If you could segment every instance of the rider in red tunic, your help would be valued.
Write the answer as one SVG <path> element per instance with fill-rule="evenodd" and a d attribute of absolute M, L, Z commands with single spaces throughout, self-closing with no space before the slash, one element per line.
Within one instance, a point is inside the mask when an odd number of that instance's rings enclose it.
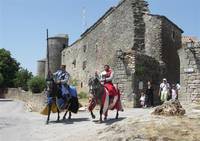
<path fill-rule="evenodd" d="M 105 87 L 108 91 L 109 93 L 109 97 L 111 97 L 113 99 L 110 104 L 109 107 L 109 109 L 113 109 L 116 108 L 120 110 L 122 108 L 121 105 L 119 107 L 120 99 L 120 94 L 118 89 L 116 88 L 115 87 L 112 82 L 112 80 L 114 76 L 114 71 L 108 66 L 110 65 L 105 65 L 104 67 L 104 71 L 100 74 L 101 80 L 101 81 Z"/>

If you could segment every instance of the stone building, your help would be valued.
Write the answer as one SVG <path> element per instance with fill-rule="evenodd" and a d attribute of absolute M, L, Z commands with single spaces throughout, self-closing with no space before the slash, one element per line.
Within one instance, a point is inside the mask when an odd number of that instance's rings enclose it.
<path fill-rule="evenodd" d="M 111 66 L 115 73 L 114 83 L 117 83 L 122 93 L 122 98 L 135 101 L 133 106 L 137 106 L 140 91 L 145 89 L 147 80 L 151 80 L 157 88 L 161 79 L 165 76 L 171 84 L 180 80 L 180 62 L 177 51 L 181 46 L 181 35 L 183 31 L 174 23 L 164 16 L 150 14 L 147 1 L 141 0 L 121 0 L 117 6 L 111 8 L 96 22 L 83 33 L 80 38 L 70 45 L 65 47 L 62 51 L 61 59 L 61 63 L 67 65 L 67 71 L 71 74 L 72 78 L 77 80 L 79 85 L 80 85 L 87 90 L 87 84 L 89 77 L 93 76 L 96 70 L 102 71 L 105 64 L 107 64 Z"/>
<path fill-rule="evenodd" d="M 180 96 L 179 96 L 182 101 L 190 102 L 193 101 L 200 101 L 200 42 L 197 38 L 193 37 L 185 36 L 182 39 L 183 46 L 179 49 L 180 63 L 181 61 L 180 72 L 180 79 L 181 89 Z"/>

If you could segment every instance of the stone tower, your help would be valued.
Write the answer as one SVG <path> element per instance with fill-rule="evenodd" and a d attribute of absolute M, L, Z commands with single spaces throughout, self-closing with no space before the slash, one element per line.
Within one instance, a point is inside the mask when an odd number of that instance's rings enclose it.
<path fill-rule="evenodd" d="M 51 72 L 55 72 L 60 66 L 61 64 L 61 60 L 62 50 L 66 47 L 68 46 L 68 35 L 64 34 L 65 35 L 61 34 L 63 35 L 58 35 L 53 37 L 49 37 L 48 39 L 49 49 L 49 65 Z M 46 63 L 45 75 L 47 75 L 47 60 Z"/>

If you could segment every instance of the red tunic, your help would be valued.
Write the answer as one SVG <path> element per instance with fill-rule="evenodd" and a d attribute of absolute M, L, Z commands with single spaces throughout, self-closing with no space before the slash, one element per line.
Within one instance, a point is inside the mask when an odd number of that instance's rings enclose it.
<path fill-rule="evenodd" d="M 113 81 L 106 81 L 106 78 L 109 78 L 113 72 L 112 71 L 111 69 L 107 70 L 106 73 L 105 78 L 104 85 L 107 89 L 109 92 L 109 96 L 113 96 L 113 97 L 117 95 L 118 95 L 118 94 L 112 82 Z"/>

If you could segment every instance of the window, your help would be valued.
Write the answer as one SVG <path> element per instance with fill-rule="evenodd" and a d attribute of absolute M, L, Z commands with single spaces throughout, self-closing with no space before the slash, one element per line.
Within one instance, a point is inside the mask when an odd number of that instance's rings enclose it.
<path fill-rule="evenodd" d="M 172 39 L 175 40 L 175 34 L 176 34 L 174 30 L 172 32 Z"/>
<path fill-rule="evenodd" d="M 85 70 L 86 69 L 87 61 L 84 61 L 83 64 L 82 69 Z"/>
<path fill-rule="evenodd" d="M 83 86 L 83 82 L 81 82 L 81 89 Z"/>
<path fill-rule="evenodd" d="M 96 42 L 95 47 L 96 52 L 98 52 L 98 44 Z"/>
<path fill-rule="evenodd" d="M 86 52 L 87 46 L 85 44 L 83 47 L 83 51 Z"/>
<path fill-rule="evenodd" d="M 75 69 L 76 67 L 76 58 L 72 63 L 74 67 Z"/>

